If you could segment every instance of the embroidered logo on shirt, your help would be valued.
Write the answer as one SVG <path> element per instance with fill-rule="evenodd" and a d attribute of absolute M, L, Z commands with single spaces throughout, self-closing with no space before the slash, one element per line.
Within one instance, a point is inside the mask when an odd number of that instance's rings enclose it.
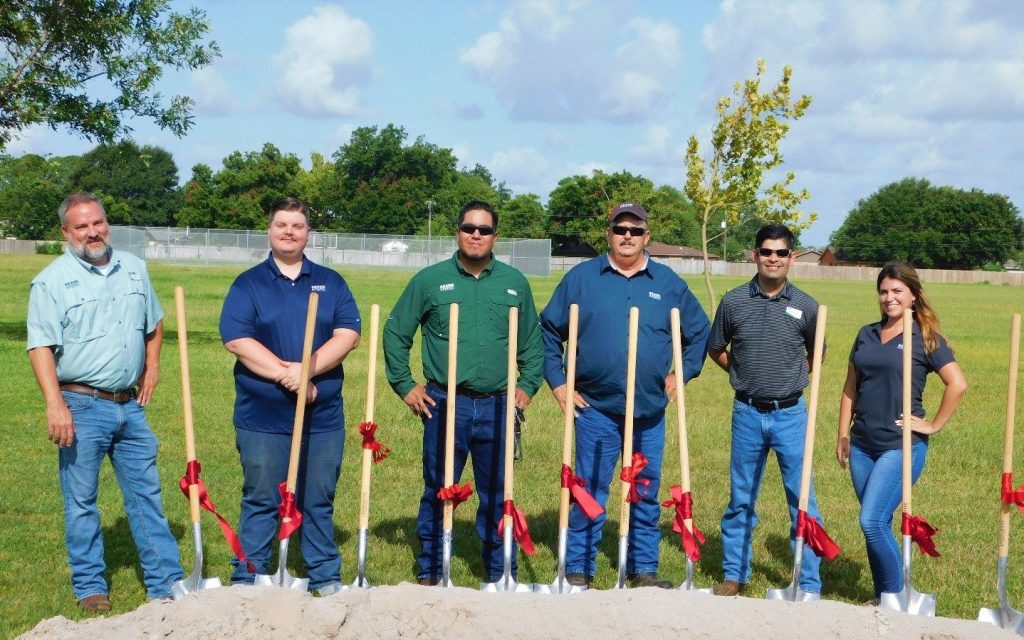
<path fill-rule="evenodd" d="M 311 291 L 321 293 L 326 291 L 326 285 L 321 284 L 319 285 L 311 285 Z"/>
<path fill-rule="evenodd" d="M 651 291 L 649 293 L 649 297 L 655 300 L 661 300 L 661 296 L 660 293 L 659 293 Z"/>
<path fill-rule="evenodd" d="M 441 290 L 440 291 L 444 292 L 453 291 L 455 287 L 454 283 L 447 283 L 445 284 L 441 284 L 439 288 Z"/>
<path fill-rule="evenodd" d="M 514 296 L 518 296 L 518 292 L 516 290 L 512 289 L 507 289 L 507 293 Z"/>
<path fill-rule="evenodd" d="M 797 308 L 787 306 L 786 311 L 787 314 L 797 319 L 801 319 L 803 314 L 802 310 Z"/>
<path fill-rule="evenodd" d="M 129 270 L 128 275 L 131 280 L 141 281 L 141 276 L 137 273 Z"/>
<path fill-rule="evenodd" d="M 79 286 L 80 284 L 78 280 L 74 280 L 66 282 L 65 283 L 65 288 L 68 289 L 74 288 Z"/>
<path fill-rule="evenodd" d="M 902 351 L 904 349 L 904 345 L 903 342 L 899 342 L 896 347 L 897 349 Z"/>

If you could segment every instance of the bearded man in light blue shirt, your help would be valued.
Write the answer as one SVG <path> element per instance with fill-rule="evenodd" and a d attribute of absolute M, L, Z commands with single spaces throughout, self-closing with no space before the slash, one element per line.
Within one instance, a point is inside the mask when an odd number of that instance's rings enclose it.
<path fill-rule="evenodd" d="M 108 455 L 123 493 L 126 514 L 139 556 L 148 597 L 154 599 L 171 598 L 171 585 L 182 577 L 178 548 L 163 511 L 156 457 L 158 443 L 142 411 L 156 388 L 163 331 L 163 314 L 143 261 L 132 254 L 113 250 L 109 244 L 109 228 L 103 206 L 92 194 L 74 194 L 63 200 L 58 212 L 67 246 L 65 253 L 45 268 L 31 283 L 27 326 L 29 359 L 46 404 L 47 437 L 58 446 L 60 482 L 65 504 L 65 534 L 74 595 L 83 609 L 92 612 L 110 611 L 99 512 L 96 503 L 100 465 Z"/>

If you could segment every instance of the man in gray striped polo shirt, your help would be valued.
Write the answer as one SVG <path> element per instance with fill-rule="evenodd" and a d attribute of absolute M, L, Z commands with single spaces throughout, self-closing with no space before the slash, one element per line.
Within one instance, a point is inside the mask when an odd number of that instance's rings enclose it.
<path fill-rule="evenodd" d="M 755 507 L 769 449 L 776 453 L 792 520 L 790 536 L 794 540 L 807 414 L 802 392 L 808 381 L 818 305 L 814 299 L 787 281 L 788 271 L 794 260 L 792 249 L 795 239 L 790 229 L 780 225 L 766 225 L 758 231 L 752 256 L 758 273 L 751 281 L 728 292 L 717 309 L 708 346 L 708 356 L 728 373 L 735 395 L 731 424 L 730 501 L 721 521 L 723 552 L 723 582 L 713 589 L 716 595 L 740 595 L 749 581 L 753 550 L 752 538 L 757 519 Z M 820 593 L 819 559 L 814 553 L 804 553 L 799 588 L 808 593 Z M 807 514 L 821 521 L 812 485 Z"/>

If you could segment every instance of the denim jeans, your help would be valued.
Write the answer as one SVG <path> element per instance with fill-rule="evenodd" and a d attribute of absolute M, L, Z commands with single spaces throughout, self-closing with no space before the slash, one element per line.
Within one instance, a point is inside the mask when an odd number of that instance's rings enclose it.
<path fill-rule="evenodd" d="M 893 514 L 902 501 L 902 449 L 871 451 L 852 444 L 850 448 L 849 466 L 855 493 L 861 504 L 859 522 L 865 538 L 868 558 L 873 580 L 876 597 L 883 593 L 897 593 L 903 589 L 902 561 L 901 547 L 893 534 Z M 912 482 L 916 483 L 924 469 L 927 453 L 927 443 L 923 441 L 911 445 L 911 470 Z"/>
<path fill-rule="evenodd" d="M 171 532 L 162 508 L 160 478 L 156 464 L 158 441 L 149 426 L 142 407 L 134 400 L 121 404 L 76 393 L 61 392 L 71 412 L 75 429 L 75 436 L 71 446 L 59 449 L 59 469 L 65 516 L 65 534 L 74 595 L 80 600 L 91 595 L 107 594 L 102 530 L 97 506 L 98 476 L 103 459 L 108 455 L 120 486 L 128 522 L 139 555 L 147 596 L 151 599 L 171 596 L 171 585 L 183 576 L 177 542 Z"/>
<path fill-rule="evenodd" d="M 643 499 L 631 505 L 626 568 L 628 574 L 657 573 L 661 532 L 658 525 L 661 511 L 658 499 L 665 434 L 664 414 L 656 418 L 634 419 L 633 451 L 645 455 L 649 463 L 638 477 L 648 479 L 651 485 L 638 487 Z M 588 407 L 579 410 L 575 430 L 575 473 L 586 482 L 586 488 L 600 505 L 606 507 L 611 482 L 619 478 L 620 462 L 623 449 L 624 417 L 607 413 Z M 597 550 L 607 517 L 606 512 L 592 521 L 574 504 L 570 515 L 566 557 L 566 573 L 594 576 Z M 621 498 L 620 483 L 615 481 L 613 511 L 617 513 Z"/>
<path fill-rule="evenodd" d="M 340 582 L 340 556 L 335 539 L 333 517 L 335 494 L 340 472 L 345 436 L 345 429 L 303 435 L 296 487 L 296 506 L 302 514 L 302 524 L 298 531 L 310 592 Z M 240 512 L 239 535 L 243 548 L 259 574 L 273 573 L 269 565 L 272 550 L 276 546 L 279 520 L 277 508 L 281 501 L 279 486 L 287 477 L 292 434 L 259 432 L 236 428 L 236 447 L 239 452 L 244 476 Z M 234 569 L 231 578 L 232 584 L 251 584 L 256 576 L 248 573 L 245 565 L 233 559 Z"/>
<path fill-rule="evenodd" d="M 489 583 L 498 580 L 503 573 L 502 535 L 499 531 L 504 495 L 504 426 L 506 395 L 497 395 L 486 398 L 473 398 L 459 395 L 456 400 L 454 462 L 454 482 L 458 483 L 467 461 L 467 456 L 471 455 L 479 505 L 476 514 L 476 531 L 482 542 L 482 559 Z M 432 411 L 432 417 L 424 420 L 422 464 L 423 468 L 424 490 L 420 500 L 417 527 L 421 550 L 417 557 L 419 570 L 418 579 L 440 578 L 442 573 L 443 502 L 436 495 L 444 484 L 444 461 L 447 406 L 447 392 L 428 384 L 427 391 L 436 404 Z M 512 575 L 517 575 L 516 547 L 513 542 Z"/>
<path fill-rule="evenodd" d="M 745 584 L 749 582 L 753 552 L 753 533 L 758 521 L 756 504 L 769 450 L 774 451 L 778 461 L 791 517 L 790 544 L 795 545 L 796 525 L 807 418 L 806 406 L 802 397 L 796 406 L 763 412 L 734 399 L 731 433 L 732 438 L 730 468 L 730 501 L 721 520 L 724 579 Z M 802 556 L 802 569 L 799 588 L 808 593 L 819 593 L 821 588 L 819 572 L 820 558 L 806 546 Z M 817 505 L 812 480 L 807 513 L 821 524 L 822 520 Z"/>

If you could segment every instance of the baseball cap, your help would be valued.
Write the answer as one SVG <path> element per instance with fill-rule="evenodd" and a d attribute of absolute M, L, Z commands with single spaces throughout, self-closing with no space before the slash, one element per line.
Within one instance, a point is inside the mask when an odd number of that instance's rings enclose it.
<path fill-rule="evenodd" d="M 638 203 L 628 202 L 617 204 L 610 212 L 609 215 L 609 221 L 614 221 L 620 216 L 626 214 L 630 214 L 636 217 L 642 221 L 647 223 L 648 216 L 644 207 Z"/>

